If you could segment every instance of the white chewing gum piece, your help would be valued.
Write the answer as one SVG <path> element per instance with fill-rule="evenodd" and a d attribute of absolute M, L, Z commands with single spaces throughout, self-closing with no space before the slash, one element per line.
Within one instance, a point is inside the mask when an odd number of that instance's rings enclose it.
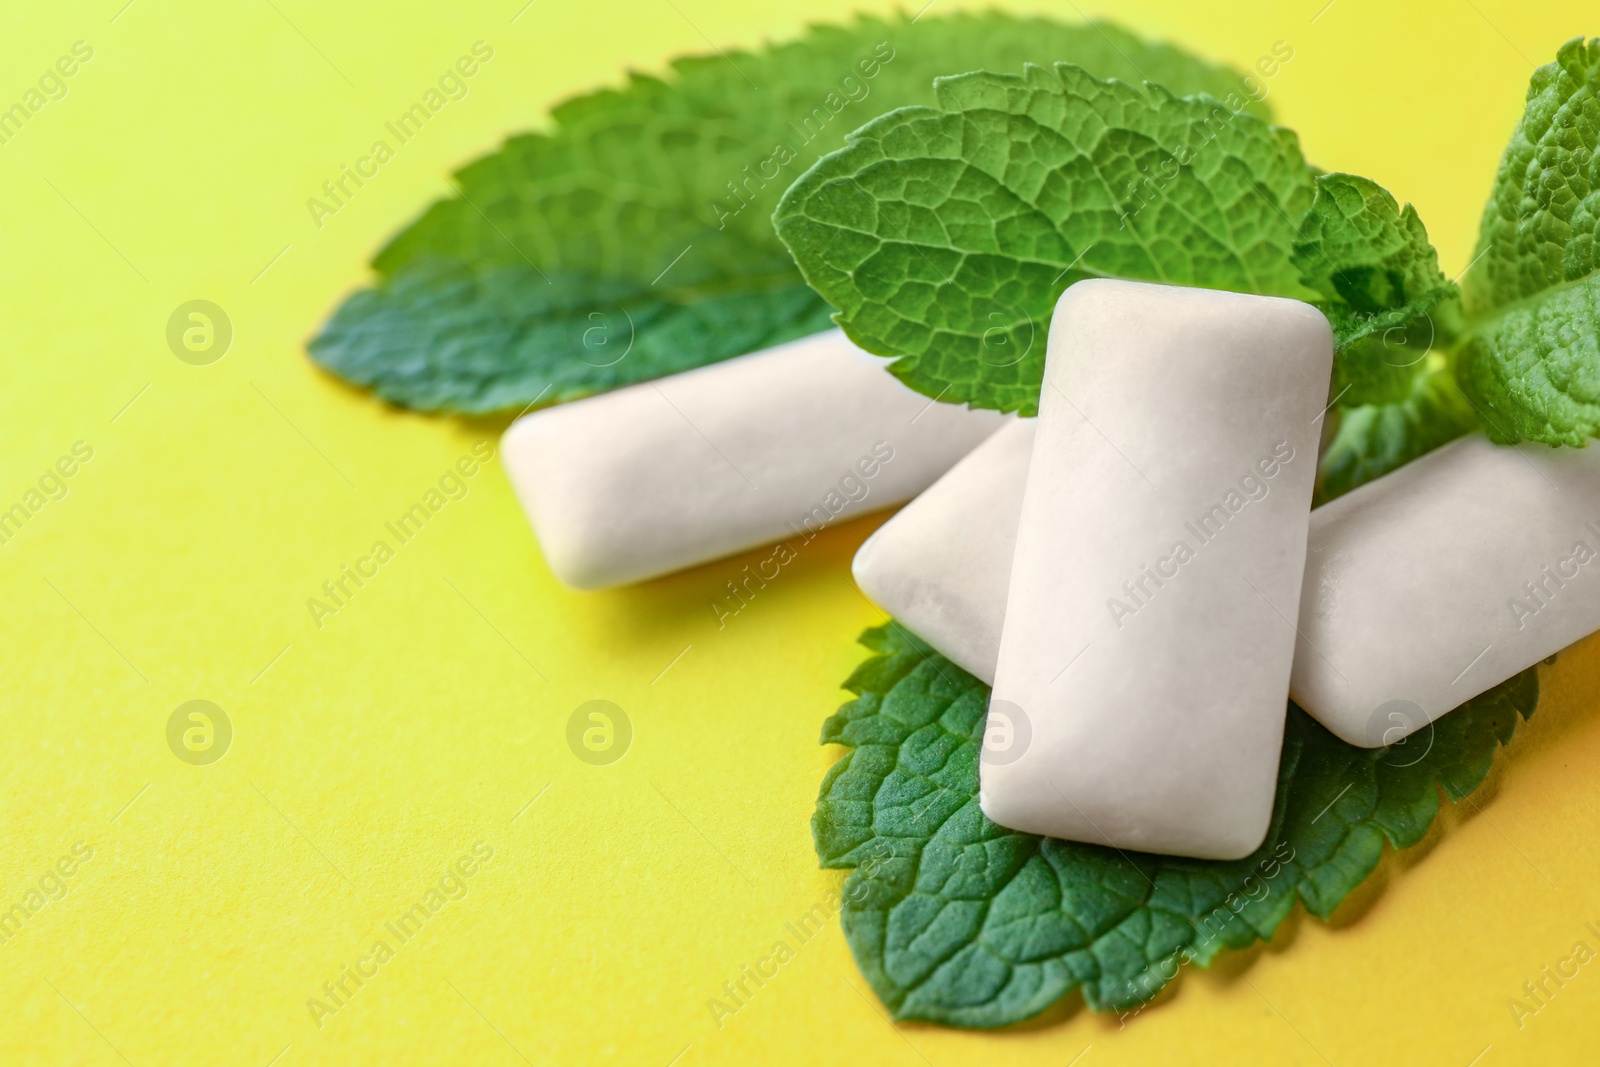
<path fill-rule="evenodd" d="M 1029 465 L 980 770 L 980 806 L 990 820 L 1013 829 L 1130 849 L 1214 859 L 1243 858 L 1262 843 L 1271 815 L 1286 707 L 1320 425 L 1333 359 L 1329 324 L 1316 309 L 1294 300 L 1112 280 L 1091 280 L 1070 287 L 1058 302 L 1050 332 L 1035 444 Z"/>
<path fill-rule="evenodd" d="M 1034 419 L 1018 419 L 1001 428 L 872 534 L 856 553 L 851 567 L 858 586 L 868 598 L 963 669 L 992 685 L 1004 617 L 1017 528 L 1034 436 Z"/>
<path fill-rule="evenodd" d="M 1600 447 L 1552 449 L 1543 445 L 1499 446 L 1477 434 L 1452 442 L 1314 511 L 1291 693 L 1298 704 L 1346 742 L 1367 748 L 1395 743 L 1466 701 L 1600 628 Z"/>
<path fill-rule="evenodd" d="M 651 578 L 898 504 L 917 494 L 1004 422 L 997 413 L 930 401 L 885 372 L 886 361 L 858 349 L 837 329 L 755 353 L 536 412 L 514 422 L 502 439 L 502 461 L 554 574 L 571 587 L 595 589 Z"/>

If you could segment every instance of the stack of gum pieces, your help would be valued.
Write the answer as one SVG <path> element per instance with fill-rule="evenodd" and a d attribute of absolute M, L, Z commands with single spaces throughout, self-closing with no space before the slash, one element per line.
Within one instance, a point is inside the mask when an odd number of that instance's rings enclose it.
<path fill-rule="evenodd" d="M 1039 417 L 1005 427 L 877 531 L 857 553 L 854 576 L 867 596 L 959 665 L 994 685 L 980 773 L 982 810 L 1000 825 L 1084 841 L 1204 858 L 1238 859 L 1260 846 L 1268 825 L 1287 697 L 1346 742 L 1368 748 L 1392 744 L 1600 627 L 1600 534 L 1600 450 L 1496 445 L 1479 433 L 1459 439 L 1307 514 L 1331 348 L 1320 314 L 1296 302 L 1107 280 L 1074 285 L 1062 297 L 1052 326 Z M 982 509 L 962 506 L 981 492 Z"/>
<path fill-rule="evenodd" d="M 980 807 L 992 821 L 1012 829 L 1116 847 L 1213 859 L 1243 858 L 1261 845 L 1270 821 L 1289 697 L 1351 745 L 1392 744 L 1600 626 L 1600 509 L 1600 450 L 1495 445 L 1479 434 L 1453 442 L 1314 511 L 1310 509 L 1334 350 L 1329 324 L 1315 308 L 1294 300 L 1134 282 L 1091 279 L 1065 291 L 1052 320 L 1038 418 L 1018 419 L 936 402 L 911 391 L 837 331 L 525 416 L 506 431 L 501 455 L 554 574 L 572 587 L 599 588 L 651 578 L 911 500 L 860 548 L 852 569 L 863 593 L 952 661 L 993 686 L 980 762 Z"/>

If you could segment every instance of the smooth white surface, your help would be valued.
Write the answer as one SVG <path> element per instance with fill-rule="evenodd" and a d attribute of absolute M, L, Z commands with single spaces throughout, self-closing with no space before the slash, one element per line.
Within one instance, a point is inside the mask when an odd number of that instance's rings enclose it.
<path fill-rule="evenodd" d="M 1141 850 L 1222 859 L 1246 856 L 1262 842 L 1270 820 L 1295 636 L 1318 436 L 1332 360 L 1332 337 L 1323 315 L 1299 301 L 1096 279 L 1074 285 L 1062 296 L 1052 322 L 1038 424 L 1021 514 L 981 771 L 980 805 L 993 821 L 1020 830 Z"/>
<path fill-rule="evenodd" d="M 959 666 L 992 685 L 998 655 L 1017 529 L 1034 437 L 1035 419 L 1019 419 L 1003 427 L 878 529 L 859 549 L 851 566 L 856 581 L 864 595 Z"/>
<path fill-rule="evenodd" d="M 1394 743 L 1462 703 L 1600 628 L 1600 448 L 1571 449 L 1529 444 L 1503 448 L 1476 434 L 1447 445 L 1314 511 L 1292 685 L 1294 700 L 1351 745 L 1370 747 Z"/>
<path fill-rule="evenodd" d="M 923 489 L 1002 424 L 1000 414 L 931 402 L 884 371 L 885 361 L 864 352 L 833 330 L 757 353 L 530 414 L 514 423 L 502 437 L 502 460 L 554 574 L 569 586 L 595 589 L 654 577 L 903 502 Z"/>

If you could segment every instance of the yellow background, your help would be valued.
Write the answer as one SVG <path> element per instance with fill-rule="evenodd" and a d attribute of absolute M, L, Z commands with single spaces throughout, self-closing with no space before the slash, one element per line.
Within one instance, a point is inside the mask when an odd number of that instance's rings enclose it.
<path fill-rule="evenodd" d="M 0 102 L 8 105 L 80 38 L 95 56 L 0 154 L 0 503 L 7 507 L 80 438 L 95 456 L 1 554 L 0 901 L 15 903 L 76 840 L 95 849 L 57 900 L 0 949 L 0 1062 L 33 1064 L 668 1063 L 1335 1063 L 1503 1064 L 1592 1059 L 1600 965 L 1586 968 L 1519 1030 L 1506 1003 L 1600 921 L 1600 724 L 1595 717 L 1600 645 L 1592 641 L 1544 672 L 1545 701 L 1484 789 L 1323 925 L 1297 912 L 1272 944 L 1192 974 L 1125 1028 L 1074 1006 L 1004 1034 L 889 1025 L 832 923 L 720 1029 L 706 1003 L 842 879 L 817 868 L 807 827 L 820 777 L 838 754 L 815 743 L 876 612 L 851 586 L 847 559 L 876 519 L 830 532 L 720 632 L 707 605 L 739 560 L 621 591 L 579 596 L 554 584 L 496 462 L 319 631 L 304 604 L 464 453 L 503 425 L 398 413 L 315 371 L 302 342 L 350 287 L 381 240 L 446 189 L 446 172 L 538 120 L 549 103 L 686 51 L 754 43 L 858 6 L 822 0 L 773 7 L 727 0 L 536 0 L 466 0 L 438 5 L 96 0 L 95 4 L 10 4 L 0 18 Z M 1272 103 L 1318 165 L 1370 175 L 1419 208 L 1451 274 L 1466 265 L 1479 212 L 1532 70 L 1570 36 L 1600 30 L 1579 2 L 1350 0 L 1206 4 L 1136 0 L 1114 6 L 1122 22 L 1243 66 L 1285 40 L 1296 55 L 1269 84 Z M 320 231 L 304 203 L 478 39 L 496 49 L 464 101 L 450 104 Z M 478 841 L 494 858 L 320 1030 L 305 1003 Z M 634 722 L 633 750 L 609 768 L 581 764 L 564 743 L 568 713 L 592 697 L 616 701 Z M 179 363 L 163 339 L 171 310 L 196 297 L 224 306 L 236 330 L 231 352 L 211 367 Z M 236 729 L 231 752 L 206 768 L 180 763 L 164 739 L 171 710 L 199 697 L 223 706 Z"/>

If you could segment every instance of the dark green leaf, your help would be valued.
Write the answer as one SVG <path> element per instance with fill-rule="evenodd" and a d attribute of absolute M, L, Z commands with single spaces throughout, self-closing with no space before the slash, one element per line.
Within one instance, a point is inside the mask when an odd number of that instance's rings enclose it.
<path fill-rule="evenodd" d="M 1031 1017 L 1078 988 L 1093 1011 L 1131 1010 L 1154 996 L 1187 961 L 1207 966 L 1221 950 L 1269 938 L 1298 901 L 1324 919 L 1376 866 L 1385 843 L 1402 849 L 1422 839 L 1439 808 L 1439 789 L 1458 801 L 1482 783 L 1495 753 L 1538 702 L 1537 674 L 1531 669 L 1460 707 L 1399 745 L 1371 750 L 1346 745 L 1290 704 L 1272 826 L 1263 847 L 1245 860 L 1221 862 L 1132 853 L 1008 831 L 986 820 L 977 806 L 978 760 L 989 690 L 893 622 L 861 637 L 874 654 L 845 683 L 858 696 L 825 722 L 821 740 L 849 748 L 824 779 L 812 825 L 822 866 L 854 868 L 844 888 L 843 928 L 860 968 L 896 1018 L 995 1028 Z"/>

